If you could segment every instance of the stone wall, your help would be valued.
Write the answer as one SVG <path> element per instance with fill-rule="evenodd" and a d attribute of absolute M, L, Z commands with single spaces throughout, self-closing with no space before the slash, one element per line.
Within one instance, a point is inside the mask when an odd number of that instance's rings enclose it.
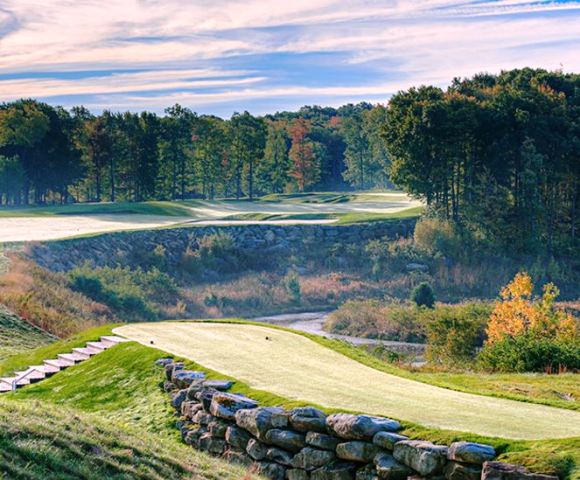
<path fill-rule="evenodd" d="M 412 235 L 416 219 L 404 219 L 399 221 L 389 222 L 377 222 L 347 226 L 319 225 L 287 225 L 283 226 L 258 224 L 241 226 L 204 226 L 108 233 L 95 236 L 39 243 L 30 247 L 29 254 L 39 265 L 54 271 L 66 271 L 85 262 L 97 267 L 113 266 L 119 263 L 120 258 L 129 258 L 134 254 L 153 251 L 159 245 L 164 246 L 166 259 L 171 267 L 179 261 L 187 248 L 195 248 L 197 240 L 205 236 L 220 233 L 229 235 L 238 248 L 252 250 L 261 249 L 266 253 L 270 252 L 289 253 L 311 243 L 321 246 L 327 246 L 337 243 L 350 243 L 365 242 L 371 239 L 384 237 L 392 239 Z"/>
<path fill-rule="evenodd" d="M 329 415 L 313 407 L 300 407 L 289 411 L 276 407 L 260 407 L 258 402 L 244 396 L 227 392 L 233 385 L 232 381 L 206 380 L 204 372 L 185 370 L 183 364 L 167 358 L 158 360 L 157 364 L 165 368 L 166 380 L 163 388 L 172 395 L 171 402 L 179 418 L 177 424 L 184 442 L 198 449 L 234 462 L 248 466 L 249 470 L 272 480 L 418 480 L 422 479 L 453 480 L 557 480 L 557 477 L 533 474 L 521 467 L 495 461 L 496 452 L 492 446 L 468 442 L 455 442 L 449 446 L 437 445 L 427 441 L 411 440 L 400 433 L 401 426 L 398 421 L 381 417 L 341 413 Z"/>

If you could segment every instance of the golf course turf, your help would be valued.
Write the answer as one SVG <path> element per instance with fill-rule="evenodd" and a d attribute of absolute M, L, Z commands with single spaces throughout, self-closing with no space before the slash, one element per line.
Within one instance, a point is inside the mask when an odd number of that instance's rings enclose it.
<path fill-rule="evenodd" d="M 255 388 L 288 398 L 335 408 L 384 415 L 430 427 L 468 432 L 481 435 L 517 439 L 562 438 L 580 436 L 580 413 L 546 406 L 464 393 L 433 386 L 381 372 L 350 359 L 301 335 L 263 326 L 223 323 L 164 322 L 126 325 L 115 329 L 115 333 L 147 345 L 153 341 L 156 348 L 190 359 L 206 367 L 236 378 Z"/>

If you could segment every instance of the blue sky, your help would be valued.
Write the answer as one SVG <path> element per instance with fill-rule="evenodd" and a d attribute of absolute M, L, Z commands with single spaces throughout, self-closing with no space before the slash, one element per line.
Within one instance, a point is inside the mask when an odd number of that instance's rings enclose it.
<path fill-rule="evenodd" d="M 255 114 L 295 109 L 305 104 L 334 105 L 362 101 L 384 104 L 393 93 L 414 85 L 433 84 L 444 86 L 454 77 L 526 66 L 580 72 L 580 0 L 541 1 L 521 0 L 245 0 L 0 0 L 0 102 L 28 96 L 66 107 L 83 104 L 96 113 L 104 109 L 137 111 L 146 109 L 162 113 L 165 107 L 178 103 L 200 112 L 229 117 L 232 112 L 247 110 Z"/>

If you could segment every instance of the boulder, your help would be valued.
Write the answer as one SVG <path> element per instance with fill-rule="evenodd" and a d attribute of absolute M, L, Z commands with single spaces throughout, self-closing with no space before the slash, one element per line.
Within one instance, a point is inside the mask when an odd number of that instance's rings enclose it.
<path fill-rule="evenodd" d="M 295 455 L 292 464 L 294 468 L 310 471 L 321 467 L 335 460 L 336 456 L 333 451 L 321 450 L 309 447 L 304 447 L 300 452 Z"/>
<path fill-rule="evenodd" d="M 271 480 L 285 480 L 286 473 L 286 469 L 281 465 L 275 463 L 269 462 L 256 462 L 252 465 L 256 473 Z"/>
<path fill-rule="evenodd" d="M 408 263 L 405 268 L 407 272 L 427 272 L 429 271 L 429 267 L 427 265 L 418 263 Z"/>
<path fill-rule="evenodd" d="M 181 405 L 181 415 L 191 420 L 197 412 L 203 409 L 201 404 L 196 401 L 183 401 Z"/>
<path fill-rule="evenodd" d="M 327 434 L 315 432 L 308 432 L 306 435 L 306 444 L 322 449 L 326 450 L 335 451 L 336 447 L 342 441 L 337 438 Z"/>
<path fill-rule="evenodd" d="M 165 370 L 166 378 L 168 381 L 172 381 L 173 374 L 178 370 L 180 370 L 184 369 L 184 363 L 182 362 L 172 362 L 165 365 Z"/>
<path fill-rule="evenodd" d="M 207 452 L 214 455 L 221 455 L 224 451 L 226 446 L 226 442 L 222 439 L 218 439 L 214 437 L 211 433 L 207 432 L 200 436 L 197 443 L 199 449 Z"/>
<path fill-rule="evenodd" d="M 253 463 L 253 459 L 245 452 L 230 448 L 224 452 L 223 457 L 228 462 L 237 464 L 245 466 L 249 466 Z"/>
<path fill-rule="evenodd" d="M 481 480 L 557 480 L 558 476 L 531 473 L 526 468 L 519 466 L 496 461 L 488 461 L 483 464 L 483 469 L 481 477 Z"/>
<path fill-rule="evenodd" d="M 214 420 L 214 417 L 203 410 L 199 410 L 192 418 L 192 422 L 206 426 L 212 421 Z"/>
<path fill-rule="evenodd" d="M 466 463 L 481 465 L 485 462 L 493 460 L 496 456 L 495 449 L 491 446 L 484 444 L 469 442 L 455 442 L 450 445 L 448 452 L 448 459 L 451 460 Z"/>
<path fill-rule="evenodd" d="M 265 442 L 296 453 L 300 451 L 305 445 L 305 435 L 303 434 L 291 431 L 278 429 L 271 429 L 266 432 L 265 437 Z"/>
<path fill-rule="evenodd" d="M 286 473 L 286 479 L 289 480 L 309 480 L 310 476 L 309 475 L 306 471 L 298 469 L 289 469 Z"/>
<path fill-rule="evenodd" d="M 204 379 L 198 379 L 191 383 L 192 384 L 188 387 L 187 398 L 190 400 L 196 400 L 196 394 L 201 391 L 205 388 L 205 383 Z"/>
<path fill-rule="evenodd" d="M 164 392 L 168 393 L 173 391 L 177 389 L 177 388 L 171 381 L 167 380 L 165 380 L 163 384 L 163 388 Z"/>
<path fill-rule="evenodd" d="M 181 390 L 180 390 L 174 394 L 172 396 L 171 404 L 176 410 L 181 411 L 181 407 L 183 403 L 186 399 L 187 390 L 183 389 Z"/>
<path fill-rule="evenodd" d="M 375 465 L 370 464 L 357 470 L 355 478 L 357 480 L 378 480 L 377 471 Z"/>
<path fill-rule="evenodd" d="M 381 448 L 386 449 L 391 451 L 394 449 L 394 445 L 399 441 L 408 440 L 408 437 L 398 434 L 391 432 L 378 432 L 373 438 L 373 443 Z"/>
<path fill-rule="evenodd" d="M 172 358 L 166 357 L 168 358 L 161 358 L 156 360 L 155 363 L 156 366 L 165 367 L 165 366 L 173 363 L 173 358 Z"/>
<path fill-rule="evenodd" d="M 235 425 L 230 425 L 227 429 L 225 435 L 226 442 L 235 448 L 240 449 L 245 451 L 248 443 L 252 437 L 249 432 Z"/>
<path fill-rule="evenodd" d="M 181 369 L 179 370 L 174 370 L 174 371 L 171 377 L 171 381 L 176 384 L 177 387 L 182 388 L 187 388 L 194 382 L 200 379 L 205 378 L 205 373 L 200 371 L 185 370 Z"/>
<path fill-rule="evenodd" d="M 182 436 L 183 440 L 186 444 L 191 445 L 197 447 L 199 439 L 203 434 L 207 433 L 207 429 L 203 426 L 199 425 L 194 426 L 196 427 L 189 427 L 186 431 L 182 431 Z"/>
<path fill-rule="evenodd" d="M 217 380 L 213 379 L 215 380 L 204 380 L 203 383 L 204 387 L 211 388 L 213 388 L 219 391 L 226 391 L 232 388 L 235 383 L 234 381 L 226 380 Z"/>
<path fill-rule="evenodd" d="M 212 388 L 203 387 L 201 390 L 196 392 L 194 396 L 202 405 L 204 410 L 209 413 L 213 397 L 218 391 Z"/>
<path fill-rule="evenodd" d="M 339 413 L 328 416 L 326 423 L 331 432 L 344 439 L 361 440 L 371 440 L 375 434 L 382 431 L 393 432 L 400 430 L 401 426 L 399 422 L 386 418 L 363 415 L 356 415 Z"/>
<path fill-rule="evenodd" d="M 393 455 L 396 460 L 410 467 L 422 476 L 430 476 L 438 474 L 442 472 L 447 460 L 447 454 L 448 448 L 445 446 L 439 446 L 427 441 L 404 440 L 395 444 L 393 452 Z"/>
<path fill-rule="evenodd" d="M 389 480 L 405 480 L 412 472 L 408 467 L 396 461 L 394 457 L 387 453 L 380 453 L 374 457 L 374 463 L 379 478 Z"/>
<path fill-rule="evenodd" d="M 266 456 L 267 451 L 268 447 L 255 439 L 250 439 L 246 447 L 246 451 L 251 458 L 258 461 L 263 460 Z"/>
<path fill-rule="evenodd" d="M 232 421 L 235 421 L 235 415 L 238 410 L 255 408 L 259 405 L 257 402 L 244 396 L 240 395 L 222 392 L 218 392 L 213 395 L 210 407 L 210 413 L 217 417 Z"/>
<path fill-rule="evenodd" d="M 326 414 L 320 410 L 313 407 L 299 407 L 290 411 L 289 416 L 289 421 L 292 428 L 298 431 L 305 432 L 313 431 L 314 432 L 326 432 Z"/>
<path fill-rule="evenodd" d="M 275 447 L 269 447 L 266 453 L 266 459 L 286 466 L 291 466 L 294 455 L 288 451 Z"/>
<path fill-rule="evenodd" d="M 481 467 L 473 464 L 464 464 L 452 461 L 446 465 L 444 471 L 444 475 L 447 480 L 480 480 L 482 471 Z"/>
<path fill-rule="evenodd" d="M 267 431 L 276 428 L 283 428 L 287 426 L 288 422 L 288 415 L 283 409 L 275 407 L 259 407 L 252 409 L 244 409 L 236 411 L 235 420 L 237 425 L 242 428 L 248 431 L 258 438 L 264 439 Z"/>
<path fill-rule="evenodd" d="M 372 443 L 361 441 L 352 441 L 350 442 L 340 443 L 335 450 L 338 458 L 345 460 L 364 463 L 372 462 L 374 458 L 380 451 L 378 447 Z"/>
<path fill-rule="evenodd" d="M 328 465 L 316 470 L 311 473 L 311 480 L 354 480 L 356 475 L 357 465 L 353 463 L 336 461 Z"/>
<path fill-rule="evenodd" d="M 225 434 L 227 429 L 230 425 L 230 423 L 226 421 L 222 420 L 218 418 L 216 418 L 209 422 L 207 426 L 209 432 L 216 438 L 225 438 Z"/>

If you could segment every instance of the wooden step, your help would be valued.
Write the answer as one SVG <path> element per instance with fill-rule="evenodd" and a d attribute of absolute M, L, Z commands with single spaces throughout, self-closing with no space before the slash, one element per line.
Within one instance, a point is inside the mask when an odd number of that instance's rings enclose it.
<path fill-rule="evenodd" d="M 102 351 L 107 349 L 108 347 L 108 346 L 101 342 L 87 342 L 87 347 L 92 347 L 90 348 L 98 349 Z"/>
<path fill-rule="evenodd" d="M 15 377 L 22 377 L 29 380 L 31 383 L 45 379 L 47 375 L 44 371 L 39 370 L 32 368 L 28 368 L 27 370 L 15 372 Z"/>
<path fill-rule="evenodd" d="M 30 368 L 34 368 L 38 370 L 44 371 L 47 376 L 51 375 L 60 371 L 61 369 L 62 368 L 52 365 L 44 363 L 46 364 L 42 365 L 33 366 Z"/>
<path fill-rule="evenodd" d="M 112 346 L 116 345 L 120 343 L 126 342 L 129 340 L 124 338 L 116 336 L 104 336 L 99 340 L 103 343 L 108 346 Z"/>
<path fill-rule="evenodd" d="M 6 377 L 0 379 L 0 382 L 7 383 L 10 387 L 15 379 L 16 381 L 16 377 Z M 25 378 L 26 379 L 21 379 L 16 382 L 18 383 L 16 383 L 18 387 L 28 385 L 31 383 L 29 379 Z"/>
<path fill-rule="evenodd" d="M 44 360 L 44 364 L 55 368 L 64 369 L 70 366 L 74 365 L 74 362 L 68 361 L 69 360 L 54 359 Z"/>
<path fill-rule="evenodd" d="M 75 353 L 70 353 L 68 354 L 58 354 L 57 357 L 58 359 L 67 360 L 68 360 L 74 363 L 78 363 L 83 361 L 87 359 L 89 357 L 88 356 Z"/>

